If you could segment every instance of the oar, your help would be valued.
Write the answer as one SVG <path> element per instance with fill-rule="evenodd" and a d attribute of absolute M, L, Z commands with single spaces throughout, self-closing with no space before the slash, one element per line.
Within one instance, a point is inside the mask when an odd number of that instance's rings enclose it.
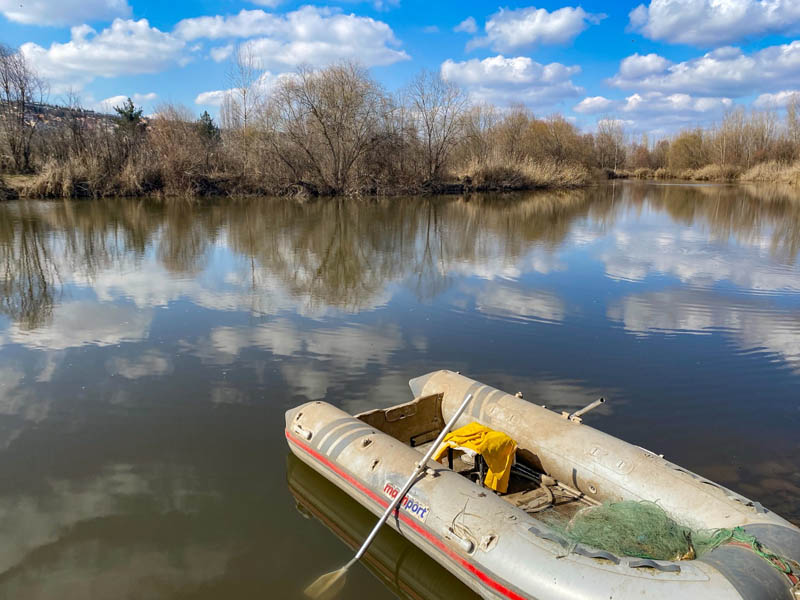
<path fill-rule="evenodd" d="M 417 477 L 426 469 L 428 461 L 438 448 L 447 434 L 461 415 L 472 398 L 472 394 L 468 394 L 458 409 L 454 414 L 421 460 L 417 465 L 400 492 L 389 505 L 354 557 L 343 567 L 335 571 L 322 575 L 305 589 L 305 595 L 315 600 L 327 600 L 334 597 L 344 585 L 348 569 L 362 557 L 382 526 L 397 507 L 415 482 Z"/>

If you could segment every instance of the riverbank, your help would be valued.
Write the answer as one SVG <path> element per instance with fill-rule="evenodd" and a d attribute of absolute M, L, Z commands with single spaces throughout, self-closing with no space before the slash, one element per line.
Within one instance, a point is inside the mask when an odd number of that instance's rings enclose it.
<path fill-rule="evenodd" d="M 606 174 L 599 170 L 591 170 L 579 164 L 561 164 L 524 159 L 515 161 L 473 161 L 456 173 L 436 180 L 386 184 L 376 180 L 368 181 L 343 193 L 335 194 L 308 181 L 270 181 L 261 177 L 218 173 L 207 174 L 184 172 L 177 178 L 159 169 L 145 170 L 125 169 L 117 173 L 94 172 L 85 166 L 71 162 L 47 165 L 39 174 L 3 176 L 0 198 L 62 199 L 145 196 L 166 197 L 214 197 L 254 195 L 313 197 L 341 195 L 348 196 L 381 196 L 455 194 L 478 192 L 504 192 L 547 189 L 569 189 L 585 186 L 607 178 Z"/>
<path fill-rule="evenodd" d="M 759 182 L 795 185 L 800 185 L 800 161 L 788 164 L 782 164 L 774 161 L 764 162 L 745 170 L 732 165 L 721 165 L 715 164 L 707 165 L 701 168 L 677 170 L 666 168 L 653 169 L 642 168 L 631 171 L 627 170 L 615 172 L 616 177 L 623 178 L 653 180 L 672 180 L 755 183 Z"/>

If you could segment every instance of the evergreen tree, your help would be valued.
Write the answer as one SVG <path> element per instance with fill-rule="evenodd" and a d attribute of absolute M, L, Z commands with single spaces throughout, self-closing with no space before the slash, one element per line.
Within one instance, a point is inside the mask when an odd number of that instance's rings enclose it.
<path fill-rule="evenodd" d="M 217 141 L 220 137 L 220 132 L 219 127 L 215 124 L 213 119 L 206 110 L 197 121 L 198 128 L 201 136 L 206 142 L 212 142 Z"/>
<path fill-rule="evenodd" d="M 143 136 L 145 125 L 142 116 L 142 108 L 136 108 L 131 98 L 129 98 L 120 106 L 114 107 L 114 111 L 118 114 L 113 119 L 117 126 L 116 134 L 119 141 L 121 150 L 120 157 L 122 164 L 132 154 Z"/>
<path fill-rule="evenodd" d="M 130 97 L 128 97 L 126 101 L 120 106 L 115 106 L 114 109 L 118 116 L 114 120 L 121 126 L 125 126 L 130 128 L 134 128 L 142 123 L 142 108 L 136 108 Z"/>
<path fill-rule="evenodd" d="M 215 149 L 221 138 L 219 127 L 214 123 L 213 119 L 206 110 L 196 122 L 198 131 L 204 147 L 205 153 L 205 164 L 207 173 L 210 169 L 210 164 L 211 156 Z"/>

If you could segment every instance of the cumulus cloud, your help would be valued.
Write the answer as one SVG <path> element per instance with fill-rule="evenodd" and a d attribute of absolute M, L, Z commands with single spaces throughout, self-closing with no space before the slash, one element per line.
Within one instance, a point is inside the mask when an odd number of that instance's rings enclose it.
<path fill-rule="evenodd" d="M 78 24 L 95 21 L 106 21 L 119 17 L 129 17 L 131 13 L 131 7 L 126 0 L 60 0 L 56 2 L 45 0 L 0 0 L 0 10 L 7 19 L 14 22 L 30 25 L 39 25 L 62 26 Z"/>
<path fill-rule="evenodd" d="M 591 97 L 587 97 L 582 100 L 577 105 L 573 107 L 573 111 L 584 114 L 596 114 L 609 112 L 617 107 L 617 102 L 601 96 L 595 96 Z"/>
<path fill-rule="evenodd" d="M 555 44 L 564 44 L 570 42 L 588 27 L 588 23 L 596 23 L 603 19 L 605 15 L 588 13 L 580 7 L 563 7 L 552 12 L 534 7 L 527 7 L 515 10 L 502 9 L 490 17 L 485 24 L 486 36 L 474 39 L 468 44 L 468 48 L 488 46 L 497 51 L 504 52 L 534 45 Z"/>
<path fill-rule="evenodd" d="M 800 85 L 800 39 L 790 43 L 773 46 L 748 54 L 735 47 L 722 47 L 696 58 L 674 64 L 664 58 L 654 54 L 643 56 L 636 54 L 623 60 L 617 74 L 608 81 L 618 88 L 709 96 L 742 97 L 758 91 L 783 88 L 788 85 Z"/>
<path fill-rule="evenodd" d="M 643 55 L 637 53 L 622 60 L 619 69 L 619 76 L 625 78 L 635 78 L 642 77 L 656 73 L 660 73 L 666 70 L 672 64 L 669 60 L 654 53 Z"/>
<path fill-rule="evenodd" d="M 233 44 L 226 44 L 228 45 L 217 47 L 211 48 L 209 52 L 211 59 L 215 62 L 221 62 L 227 59 L 232 55 L 234 48 Z"/>
<path fill-rule="evenodd" d="M 273 35 L 280 29 L 282 17 L 259 9 L 253 10 L 243 10 L 235 15 L 220 15 L 196 17 L 182 20 L 175 26 L 174 33 L 179 37 L 186 40 L 202 39 L 245 38 L 261 35 Z"/>
<path fill-rule="evenodd" d="M 570 78 L 580 72 L 580 67 L 553 63 L 543 65 L 523 56 L 506 58 L 502 54 L 481 60 L 475 59 L 459 62 L 448 59 L 441 66 L 441 74 L 443 78 L 463 86 L 477 99 L 498 102 L 525 102 L 532 105 L 543 106 L 550 106 L 568 97 L 573 97 L 581 93 L 582 89 L 574 84 Z"/>
<path fill-rule="evenodd" d="M 775 93 L 766 93 L 759 95 L 757 99 L 753 102 L 754 107 L 761 109 L 779 109 L 784 108 L 792 102 L 800 103 L 800 90 L 785 90 Z"/>
<path fill-rule="evenodd" d="M 213 90 L 200 93 L 195 99 L 195 104 L 203 106 L 222 106 L 226 98 L 230 96 L 235 91 L 232 89 L 223 89 L 221 90 Z M 289 78 L 295 76 L 291 73 L 284 73 L 276 74 L 266 71 L 259 78 L 255 85 L 261 95 L 267 96 L 271 93 L 275 85 L 281 80 L 288 77 Z"/>
<path fill-rule="evenodd" d="M 97 103 L 97 109 L 101 112 L 112 113 L 115 107 L 120 106 L 130 97 L 134 103 L 139 106 L 146 103 L 155 101 L 158 97 L 155 91 L 143 94 L 137 93 L 130 95 L 117 95 L 104 99 Z"/>
<path fill-rule="evenodd" d="M 710 121 L 719 117 L 734 104 L 730 98 L 705 97 L 694 97 L 687 94 L 664 94 L 660 92 L 647 92 L 641 94 L 635 93 L 622 100 L 613 100 L 600 96 L 585 98 L 572 109 L 583 114 L 615 114 L 625 119 L 626 125 L 633 125 L 635 129 L 640 129 L 639 124 L 650 130 L 658 128 L 671 129 L 682 125 L 698 123 L 702 121 Z"/>
<path fill-rule="evenodd" d="M 297 10 L 281 15 L 272 14 L 259 10 L 243 10 L 236 15 L 224 16 L 210 16 L 186 19 L 176 24 L 175 35 L 184 40 L 204 38 L 214 39 L 253 38 L 245 42 L 265 68 L 290 68 L 305 64 L 316 66 L 326 65 L 343 59 L 355 59 L 367 66 L 387 65 L 410 59 L 409 55 L 399 47 L 399 42 L 388 24 L 371 18 L 341 13 L 331 9 L 312 6 L 305 6 Z"/>
<path fill-rule="evenodd" d="M 468 33 L 472 34 L 477 32 L 477 24 L 475 18 L 471 16 L 465 19 L 455 26 L 453 30 L 456 32 L 461 32 Z"/>
<path fill-rule="evenodd" d="M 97 77 L 113 77 L 132 74 L 155 73 L 178 63 L 183 59 L 185 42 L 150 25 L 146 19 L 136 20 L 115 19 L 109 27 L 99 32 L 85 24 L 71 28 L 71 40 L 65 43 L 54 42 L 47 48 L 31 42 L 22 45 L 20 50 L 44 77 L 51 82 L 55 91 L 88 83 Z"/>
<path fill-rule="evenodd" d="M 701 46 L 712 46 L 728 43 L 751 36 L 794 32 L 800 30 L 800 4 L 795 0 L 652 0 L 648 5 L 641 4 L 629 14 L 631 28 L 650 39 Z"/>

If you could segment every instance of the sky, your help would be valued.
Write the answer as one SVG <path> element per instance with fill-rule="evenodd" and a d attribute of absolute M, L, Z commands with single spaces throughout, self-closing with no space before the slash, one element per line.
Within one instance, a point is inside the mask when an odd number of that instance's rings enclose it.
<path fill-rule="evenodd" d="M 69 92 L 76 93 L 86 107 L 108 111 L 128 96 L 152 114 L 161 102 L 183 103 L 194 111 L 216 114 L 229 83 L 231 55 L 236 47 L 248 44 L 264 69 L 262 81 L 266 87 L 300 66 L 320 67 L 341 60 L 358 60 L 389 91 L 399 90 L 422 69 L 431 70 L 464 87 L 476 101 L 488 101 L 502 107 L 523 103 L 538 116 L 560 113 L 588 132 L 601 119 L 618 118 L 629 132 L 669 133 L 679 128 L 710 125 L 734 107 L 782 110 L 800 85 L 800 0 L 654 0 L 626 2 L 493 2 L 434 0 L 342 0 L 320 3 L 281 0 L 0 0 L 0 42 L 20 49 L 49 83 L 49 101 L 58 102 Z"/>

